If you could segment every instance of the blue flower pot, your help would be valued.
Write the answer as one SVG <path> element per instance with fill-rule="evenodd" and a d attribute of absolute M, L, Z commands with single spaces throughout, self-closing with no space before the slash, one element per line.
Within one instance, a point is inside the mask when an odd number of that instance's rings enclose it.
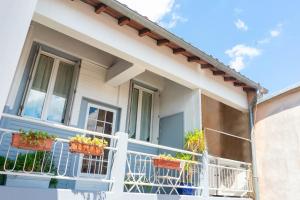
<path fill-rule="evenodd" d="M 177 192 L 181 195 L 194 195 L 195 189 L 189 188 L 177 188 Z M 192 186 L 192 184 L 190 183 L 180 183 L 180 186 Z"/>

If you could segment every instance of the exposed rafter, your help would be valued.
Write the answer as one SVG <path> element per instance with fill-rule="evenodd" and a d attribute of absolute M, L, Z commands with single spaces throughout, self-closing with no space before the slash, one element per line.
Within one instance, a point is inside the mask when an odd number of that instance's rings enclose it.
<path fill-rule="evenodd" d="M 231 82 L 238 80 L 237 79 L 233 77 L 224 77 L 224 81 Z"/>
<path fill-rule="evenodd" d="M 125 16 L 121 17 L 118 19 L 118 24 L 121 26 L 126 25 L 130 22 L 130 18 L 129 18 Z"/>
<path fill-rule="evenodd" d="M 100 3 L 99 5 L 95 7 L 95 13 L 99 14 L 107 9 L 107 5 Z"/>
<path fill-rule="evenodd" d="M 246 86 L 246 84 L 241 82 L 234 82 L 234 86 L 239 87 Z"/>
<path fill-rule="evenodd" d="M 170 41 L 166 39 L 159 39 L 158 41 L 157 39 L 157 44 L 158 46 L 162 46 L 170 43 Z"/>
<path fill-rule="evenodd" d="M 180 54 L 186 51 L 185 49 L 181 48 L 175 48 L 177 49 L 173 49 L 173 54 Z"/>
<path fill-rule="evenodd" d="M 216 71 L 213 71 L 213 75 L 217 75 L 215 76 L 220 75 L 225 75 L 225 72 L 220 70 Z"/>
<path fill-rule="evenodd" d="M 188 62 L 196 62 L 200 64 L 208 64 L 208 63 L 200 59 L 200 58 L 196 56 L 192 56 L 187 58 Z"/>
<path fill-rule="evenodd" d="M 147 28 L 142 28 L 144 29 L 139 30 L 139 36 L 142 37 L 147 35 L 152 32 L 151 31 L 151 30 Z"/>

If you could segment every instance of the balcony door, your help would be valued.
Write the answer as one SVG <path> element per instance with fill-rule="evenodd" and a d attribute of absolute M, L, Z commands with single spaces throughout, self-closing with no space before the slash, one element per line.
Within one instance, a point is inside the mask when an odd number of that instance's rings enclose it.
<path fill-rule="evenodd" d="M 99 133 L 111 135 L 115 133 L 116 122 L 116 118 L 117 110 L 108 107 L 92 104 L 88 104 L 85 125 L 85 129 Z M 81 159 L 81 164 L 80 171 L 81 175 L 88 176 L 105 176 L 109 172 L 110 160 L 110 152 L 106 149 L 103 156 L 83 156 Z M 110 140 L 100 136 L 90 135 L 85 135 L 92 138 L 97 137 L 101 139 L 106 139 L 110 147 Z"/>

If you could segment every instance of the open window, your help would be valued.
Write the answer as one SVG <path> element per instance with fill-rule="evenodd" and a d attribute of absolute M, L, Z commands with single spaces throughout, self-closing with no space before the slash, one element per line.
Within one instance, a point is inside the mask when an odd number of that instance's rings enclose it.
<path fill-rule="evenodd" d="M 27 86 L 27 91 L 25 94 L 20 113 L 23 116 L 35 118 L 47 121 L 62 123 L 66 123 L 66 120 L 70 113 L 72 102 L 74 96 L 79 65 L 79 62 L 75 62 L 56 55 L 42 50 L 40 49 L 37 54 Z"/>
<path fill-rule="evenodd" d="M 141 86 L 137 84 L 133 84 L 131 95 L 130 103 L 129 122 L 128 131 L 131 138 L 137 139 L 150 142 L 151 138 L 152 129 L 153 117 L 153 110 L 154 94 L 154 90 L 149 89 Z"/>

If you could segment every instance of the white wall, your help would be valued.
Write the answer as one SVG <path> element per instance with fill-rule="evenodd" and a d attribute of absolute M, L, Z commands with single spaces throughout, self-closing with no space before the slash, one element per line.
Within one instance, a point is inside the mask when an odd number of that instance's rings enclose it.
<path fill-rule="evenodd" d="M 19 85 L 21 81 L 26 64 L 28 59 L 32 44 L 35 41 L 45 44 L 56 49 L 74 56 L 79 58 L 106 68 L 112 64 L 116 58 L 102 51 L 78 41 L 58 32 L 41 25 L 37 23 L 32 23 L 29 30 L 17 67 L 17 71 L 16 72 L 11 90 L 6 104 L 11 108 L 12 107 L 17 94 Z"/>
<path fill-rule="evenodd" d="M 82 98 L 84 97 L 121 108 L 120 131 L 125 131 L 128 98 L 129 82 L 126 83 L 118 87 L 112 87 L 105 83 L 105 77 L 107 70 L 106 68 L 111 65 L 115 58 L 110 55 L 95 48 L 82 43 L 67 36 L 50 29 L 37 23 L 33 23 L 30 28 L 18 65 L 11 90 L 6 105 L 12 107 L 14 104 L 18 90 L 30 51 L 33 41 L 37 41 L 52 47 L 55 49 L 60 50 L 76 57 L 82 60 L 81 68 L 79 76 L 77 92 L 75 96 L 74 101 L 71 119 L 71 125 L 77 126 L 78 120 Z"/>
<path fill-rule="evenodd" d="M 83 97 L 84 97 L 100 102 L 115 106 L 121 108 L 120 125 L 120 131 L 125 131 L 128 100 L 129 88 L 129 82 L 126 83 L 118 87 L 114 87 L 107 84 L 105 84 L 105 78 L 107 70 L 92 63 L 87 61 L 83 60 L 78 82 L 77 91 L 74 101 L 71 122 L 71 124 L 76 125 L 78 120 L 81 102 Z"/>
<path fill-rule="evenodd" d="M 184 126 L 185 132 L 192 130 L 195 128 L 201 128 L 201 92 L 198 90 L 192 90 L 190 89 L 168 80 L 166 80 L 164 84 L 164 88 L 160 95 L 160 117 L 163 117 L 175 114 L 180 112 L 184 112 Z"/>
<path fill-rule="evenodd" d="M 80 1 L 41 0 L 38 3 L 34 18 L 37 21 L 56 30 L 58 30 L 70 36 L 115 55 L 147 69 L 193 89 L 200 88 L 207 95 L 217 98 L 217 100 L 239 109 L 246 110 L 248 106 L 245 92 L 240 88 L 235 87 L 230 83 L 224 82 L 222 77 L 215 77 L 207 70 L 202 70 L 199 64 L 192 63 L 188 63 L 184 56 L 173 55 L 168 47 L 157 47 L 155 41 L 147 37 L 142 38 L 138 36 L 136 31 L 126 26 L 119 26 L 113 18 L 104 14 L 97 15 L 92 7 Z"/>
<path fill-rule="evenodd" d="M 10 0 L 8 1 L 1 1 L 0 12 L 0 22 L 1 26 L 0 33 L 0 82 L 0 119 L 10 90 L 10 88 L 17 66 L 17 63 L 19 59 L 25 40 L 29 27 L 30 23 L 36 4 L 37 0 L 20 1 L 18 0 Z"/>

